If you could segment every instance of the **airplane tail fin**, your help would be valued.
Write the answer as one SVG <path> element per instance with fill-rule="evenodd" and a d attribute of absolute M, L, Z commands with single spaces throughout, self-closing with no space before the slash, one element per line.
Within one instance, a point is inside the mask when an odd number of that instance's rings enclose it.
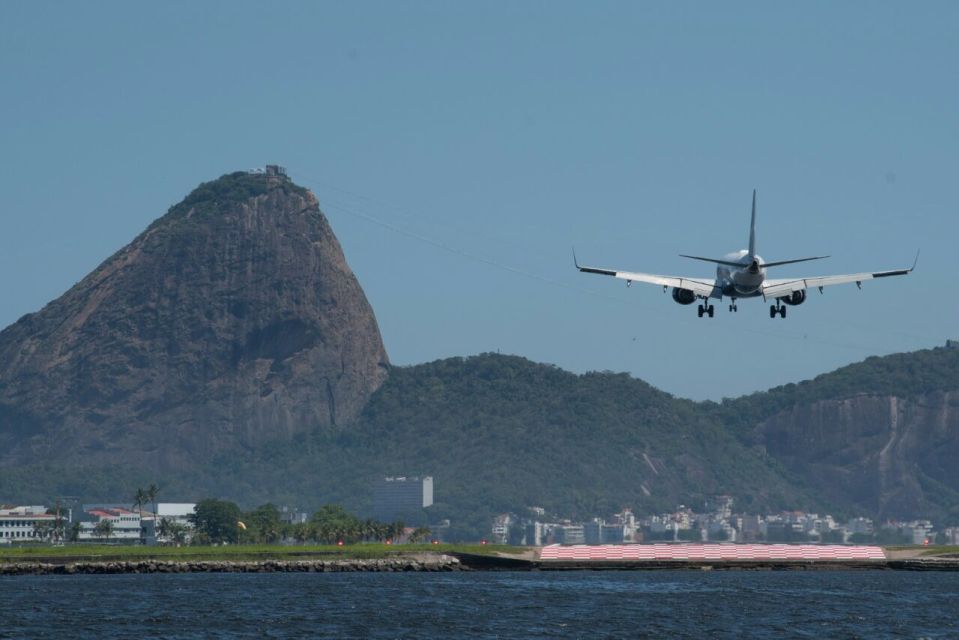
<path fill-rule="evenodd" d="M 756 208 L 756 191 L 754 188 L 752 203 L 752 213 L 751 218 L 748 251 L 749 258 L 751 259 L 756 255 L 755 238 Z"/>

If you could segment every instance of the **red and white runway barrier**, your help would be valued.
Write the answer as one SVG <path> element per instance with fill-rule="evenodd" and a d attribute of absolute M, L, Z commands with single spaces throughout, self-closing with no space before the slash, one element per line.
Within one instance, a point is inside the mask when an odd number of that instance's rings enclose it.
<path fill-rule="evenodd" d="M 630 544 L 626 545 L 573 545 L 569 546 L 553 545 L 542 547 L 540 560 L 634 560 L 638 561 L 649 560 L 719 561 L 726 560 L 834 560 L 838 561 L 855 560 L 886 560 L 882 547 L 872 546 L 812 545 L 766 544 Z"/>

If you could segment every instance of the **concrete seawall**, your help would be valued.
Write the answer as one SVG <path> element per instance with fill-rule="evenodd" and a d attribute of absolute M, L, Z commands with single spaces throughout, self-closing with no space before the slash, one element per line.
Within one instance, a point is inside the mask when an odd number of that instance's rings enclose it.
<path fill-rule="evenodd" d="M 778 558 L 760 557 L 716 558 L 694 557 L 677 558 L 649 557 L 642 558 L 632 557 L 608 558 L 594 548 L 590 551 L 595 557 L 556 557 L 557 554 L 543 554 L 541 548 L 522 557 L 476 555 L 459 553 L 455 554 L 463 564 L 475 570 L 526 571 L 653 571 L 676 570 L 715 571 L 843 571 L 877 570 L 940 571 L 959 571 L 959 557 L 939 557 L 917 556 L 887 558 L 883 553 L 871 558 L 842 557 L 838 558 Z"/>
<path fill-rule="evenodd" d="M 33 575 L 133 574 L 172 573 L 270 573 L 303 572 L 329 573 L 336 572 L 442 572 L 470 570 L 455 557 L 448 555 L 422 555 L 381 559 L 298 560 L 289 561 L 283 560 L 241 561 L 217 560 L 213 561 L 193 560 L 83 561 L 60 564 L 41 562 L 17 562 L 0 564 L 0 576 Z"/>

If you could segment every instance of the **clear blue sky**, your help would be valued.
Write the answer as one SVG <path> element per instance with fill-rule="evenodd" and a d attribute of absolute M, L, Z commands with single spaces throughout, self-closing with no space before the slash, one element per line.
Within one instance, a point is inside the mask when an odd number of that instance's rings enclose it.
<path fill-rule="evenodd" d="M 279 162 L 318 196 L 377 314 L 392 362 L 406 364 L 499 350 L 570 369 L 626 371 L 680 397 L 719 399 L 817 375 L 865 357 L 938 345 L 959 334 L 957 170 L 959 166 L 959 2 L 568 3 L 552 2 L 347 2 L 0 3 L 0 301 L 2 327 L 60 295 L 200 183 L 230 171 Z M 774 322 L 761 301 L 742 301 L 737 315 L 718 305 L 715 319 L 696 319 L 695 308 L 676 305 L 658 289 L 574 272 L 569 249 L 574 244 L 582 262 L 623 269 L 708 277 L 712 269 L 676 254 L 717 255 L 745 247 L 751 189 L 759 189 L 759 252 L 768 260 L 831 253 L 831 260 L 780 269 L 780 277 L 904 267 L 922 247 L 919 270 L 905 278 L 828 289 Z"/>

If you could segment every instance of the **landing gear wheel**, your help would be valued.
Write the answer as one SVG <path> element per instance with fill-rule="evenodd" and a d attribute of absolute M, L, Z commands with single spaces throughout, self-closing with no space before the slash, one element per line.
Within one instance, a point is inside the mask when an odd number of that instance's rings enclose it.
<path fill-rule="evenodd" d="M 769 316 L 771 319 L 776 317 L 777 313 L 777 309 L 775 305 L 771 305 L 769 309 Z"/>
<path fill-rule="evenodd" d="M 782 319 L 785 319 L 787 310 L 785 306 L 782 306 L 780 309 L 780 315 Z"/>
<path fill-rule="evenodd" d="M 701 318 L 703 317 L 705 311 L 703 305 L 699 305 L 698 308 L 698 317 Z"/>
<path fill-rule="evenodd" d="M 709 305 L 707 309 L 708 316 L 711 318 L 714 317 L 714 307 L 713 305 Z"/>

